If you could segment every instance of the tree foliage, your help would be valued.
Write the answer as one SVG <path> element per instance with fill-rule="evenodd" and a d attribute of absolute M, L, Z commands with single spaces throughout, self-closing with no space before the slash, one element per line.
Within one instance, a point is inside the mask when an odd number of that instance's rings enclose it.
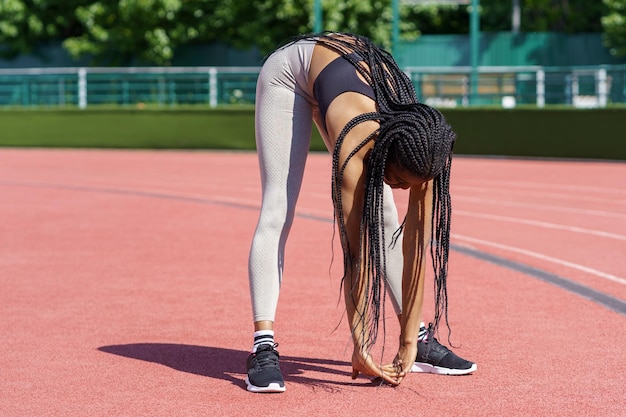
<path fill-rule="evenodd" d="M 626 0 L 603 0 L 608 9 L 608 13 L 602 18 L 602 23 L 604 30 L 605 43 L 610 49 L 611 54 L 618 56 L 626 56 Z"/>
<path fill-rule="evenodd" d="M 263 52 L 269 52 L 279 43 L 294 35 L 311 31 L 313 27 L 313 0 L 0 0 L 0 49 L 6 56 L 26 53 L 39 43 L 52 40 L 63 41 L 64 48 L 74 57 L 90 56 L 102 63 L 124 65 L 142 63 L 168 65 L 179 46 L 217 41 L 242 48 L 256 46 Z M 624 49 L 624 0 L 520 0 L 522 8 L 521 31 L 599 32 L 605 29 L 607 42 L 618 53 Z M 337 1 L 323 0 L 324 30 L 356 32 L 369 37 L 383 47 L 390 47 L 392 29 L 391 0 L 349 0 Z M 466 5 L 432 6 L 401 2 L 400 34 L 406 39 L 414 39 L 420 34 L 465 33 L 469 32 L 469 17 Z M 511 26 L 512 0 L 481 0 L 481 31 L 507 31 Z"/>
<path fill-rule="evenodd" d="M 310 31 L 310 20 L 311 0 L 226 0 L 221 3 L 228 3 L 227 7 L 221 6 L 221 13 L 224 17 L 228 16 L 230 20 L 229 24 L 225 26 L 219 39 L 228 44 L 243 48 L 247 48 L 254 45 L 258 46 L 262 52 L 267 52 L 275 47 L 277 43 L 296 34 Z"/>
<path fill-rule="evenodd" d="M 602 16 L 606 11 L 606 8 L 601 1 L 577 0 L 526 0 L 522 2 L 524 6 L 522 17 L 522 28 L 527 21 L 527 27 L 526 31 L 534 31 L 538 32 L 551 31 L 568 33 L 589 32 L 602 32 L 601 20 Z"/>
<path fill-rule="evenodd" d="M 85 0 L 0 0 L 0 44 L 2 48 L 2 55 L 11 57 L 31 51 L 33 47 L 39 43 L 54 39 L 63 39 L 81 33 L 81 29 L 74 16 L 74 9 L 89 1 Z"/>
<path fill-rule="evenodd" d="M 217 0 L 121 0 L 117 1 L 93 1 L 76 8 L 74 15 L 82 27 L 82 34 L 64 39 L 63 45 L 74 58 L 86 55 L 100 58 L 115 64 L 126 64 L 134 60 L 166 66 L 171 60 L 177 47 L 186 44 L 201 41 L 210 41 L 216 39 L 220 27 L 230 25 L 229 15 L 225 17 L 219 13 L 219 6 L 225 2 Z"/>
<path fill-rule="evenodd" d="M 521 14 L 521 32 L 542 32 L 549 31 L 570 33 L 591 32 L 602 32 L 601 18 L 607 10 L 601 1 L 578 0 L 520 0 Z M 454 34 L 469 33 L 469 20 L 466 5 L 434 5 L 430 4 L 412 8 L 409 12 L 408 19 L 414 21 L 421 34 Z M 507 31 L 511 30 L 513 2 L 500 0 L 480 0 L 480 25 L 482 31 Z"/>

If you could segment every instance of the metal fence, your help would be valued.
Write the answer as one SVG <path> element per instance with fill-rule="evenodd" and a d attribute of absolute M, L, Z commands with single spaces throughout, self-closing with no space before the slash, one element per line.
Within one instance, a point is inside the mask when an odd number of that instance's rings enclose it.
<path fill-rule="evenodd" d="M 499 105 L 505 107 L 514 107 L 518 105 L 533 105 L 541 108 L 547 105 L 564 105 L 583 108 L 605 107 L 610 104 L 626 103 L 626 66 L 574 67 L 557 67 L 521 66 L 519 67 L 480 67 L 477 97 L 471 97 L 470 80 L 471 69 L 466 67 L 426 68 L 406 68 L 406 72 L 411 78 L 418 94 L 425 102 L 442 107 L 451 107 L 477 105 Z"/>
<path fill-rule="evenodd" d="M 0 107 L 77 107 L 82 109 L 99 105 L 135 106 L 152 105 L 165 106 L 194 105 L 223 106 L 239 104 L 254 104 L 256 81 L 260 67 L 201 67 L 91 68 L 54 68 L 0 69 Z M 617 103 L 626 103 L 626 65 L 618 66 L 574 67 L 480 67 L 476 96 L 471 96 L 469 67 L 408 67 L 404 69 L 414 84 L 420 100 L 437 107 L 462 107 L 472 105 L 491 105 L 507 107 L 526 105 L 541 107 L 548 105 L 565 105 L 582 108 L 601 107 Z"/>

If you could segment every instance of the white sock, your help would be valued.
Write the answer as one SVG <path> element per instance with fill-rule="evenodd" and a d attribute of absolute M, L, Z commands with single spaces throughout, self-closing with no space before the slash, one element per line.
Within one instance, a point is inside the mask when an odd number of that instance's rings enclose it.
<path fill-rule="evenodd" d="M 428 328 L 425 327 L 425 323 L 421 321 L 420 325 L 420 329 L 418 335 L 418 342 L 420 341 L 424 341 L 426 338 L 428 334 Z"/>
<path fill-rule="evenodd" d="M 252 353 L 255 353 L 260 345 L 267 344 L 274 345 L 274 330 L 261 330 L 259 331 L 255 331 L 253 336 L 254 340 L 252 349 Z"/>

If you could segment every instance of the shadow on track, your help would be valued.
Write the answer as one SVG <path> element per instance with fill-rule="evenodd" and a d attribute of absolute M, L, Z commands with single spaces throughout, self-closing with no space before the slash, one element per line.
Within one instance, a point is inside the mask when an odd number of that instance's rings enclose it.
<path fill-rule="evenodd" d="M 98 348 L 99 351 L 134 359 L 160 364 L 179 371 L 226 381 L 245 390 L 245 364 L 249 352 L 240 350 L 193 345 L 160 343 L 136 343 L 132 344 L 103 346 Z M 363 380 L 351 381 L 349 375 L 351 367 L 349 362 L 326 359 L 281 356 L 281 369 L 287 383 L 297 383 L 305 385 L 314 390 L 335 391 L 341 391 L 340 387 L 375 386 L 380 384 Z M 345 376 L 346 382 L 331 381 L 303 376 L 314 372 Z"/>

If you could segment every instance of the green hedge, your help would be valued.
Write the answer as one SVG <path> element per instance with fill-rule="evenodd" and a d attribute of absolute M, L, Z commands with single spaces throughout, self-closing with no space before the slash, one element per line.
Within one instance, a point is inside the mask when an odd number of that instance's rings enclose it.
<path fill-rule="evenodd" d="M 443 113 L 458 133 L 456 152 L 460 154 L 479 155 L 492 155 L 540 157 L 578 158 L 626 160 L 626 109 L 589 109 L 585 110 L 571 109 L 518 109 L 512 110 L 492 109 L 447 110 Z"/>
<path fill-rule="evenodd" d="M 114 110 L 10 110 L 0 111 L 0 146 L 27 147 L 154 148 L 191 149 L 254 149 L 254 130 L 253 109 L 235 110 Z M 455 150 L 456 154 L 543 157 L 580 158 L 626 160 L 626 109 L 603 109 L 585 110 L 555 109 L 551 110 L 523 109 L 508 110 L 496 109 L 450 109 L 443 112 L 457 132 L 458 138 Z M 314 132 L 311 149 L 324 150 L 324 146 L 318 134 Z"/>
<path fill-rule="evenodd" d="M 80 147 L 111 148 L 200 149 L 204 148 L 219 149 L 253 149 L 255 145 L 254 140 L 254 110 L 183 110 L 179 111 L 141 110 L 121 110 L 98 110 L 44 111 L 22 110 L 0 112 L 0 122 L 3 132 L 0 138 L 0 146 L 35 147 Z"/>

